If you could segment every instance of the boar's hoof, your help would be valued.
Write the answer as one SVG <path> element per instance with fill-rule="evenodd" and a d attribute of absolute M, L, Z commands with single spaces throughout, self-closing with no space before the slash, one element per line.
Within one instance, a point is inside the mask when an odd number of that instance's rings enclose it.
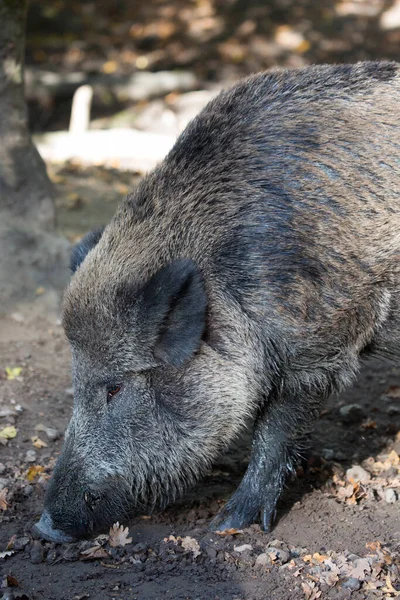
<path fill-rule="evenodd" d="M 74 539 L 60 530 L 53 528 L 52 520 L 50 515 L 47 511 L 43 511 L 40 521 L 33 526 L 32 532 L 40 537 L 45 540 L 57 543 L 63 543 L 70 542 L 74 541 Z"/>
<path fill-rule="evenodd" d="M 270 505 L 266 505 L 260 508 L 262 509 L 245 510 L 229 501 L 221 510 L 212 521 L 210 525 L 211 530 L 216 531 L 222 531 L 230 529 L 241 529 L 259 521 L 259 518 L 261 514 L 261 526 L 264 532 L 271 532 L 276 513 L 275 505 L 272 509 Z"/>

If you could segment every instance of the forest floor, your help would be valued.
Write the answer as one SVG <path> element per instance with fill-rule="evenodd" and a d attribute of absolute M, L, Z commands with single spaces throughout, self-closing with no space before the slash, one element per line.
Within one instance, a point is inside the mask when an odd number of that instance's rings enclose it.
<path fill-rule="evenodd" d="M 208 531 L 208 522 L 238 485 L 248 462 L 250 439 L 248 434 L 224 455 L 200 484 L 180 501 L 161 514 L 146 515 L 129 524 L 129 535 L 112 533 L 95 541 L 58 545 L 34 540 L 30 529 L 40 516 L 46 486 L 61 444 L 73 401 L 69 366 L 70 358 L 68 346 L 56 316 L 38 317 L 25 308 L 0 321 L 0 442 L 0 584 L 4 599 L 52 600 L 115 599 L 233 600 L 292 599 L 393 598 L 400 595 L 400 367 L 382 362 L 368 362 L 354 387 L 328 402 L 317 424 L 311 456 L 298 473 L 298 478 L 287 485 L 273 533 L 265 534 L 256 526 L 224 536 Z M 59 192 L 59 229 L 71 239 L 110 218 L 117 202 L 136 181 L 134 175 L 100 168 L 82 169 L 76 165 L 49 168 Z"/>

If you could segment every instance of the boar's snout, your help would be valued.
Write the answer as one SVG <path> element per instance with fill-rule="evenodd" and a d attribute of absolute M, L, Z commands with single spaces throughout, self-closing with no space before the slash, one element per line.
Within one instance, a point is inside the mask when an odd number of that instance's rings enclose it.
<path fill-rule="evenodd" d="M 73 537 L 66 534 L 60 530 L 54 528 L 52 520 L 50 515 L 45 509 L 38 523 L 33 526 L 33 532 L 38 535 L 44 540 L 53 542 L 58 543 L 63 543 L 75 541 Z"/>
<path fill-rule="evenodd" d="M 125 522 L 130 518 L 131 500 L 131 488 L 122 477 L 105 475 L 92 482 L 85 481 L 75 472 L 66 473 L 56 467 L 45 500 L 45 507 L 40 521 L 35 525 L 34 532 L 44 539 L 60 543 L 84 539 L 105 531 L 117 521 Z"/>

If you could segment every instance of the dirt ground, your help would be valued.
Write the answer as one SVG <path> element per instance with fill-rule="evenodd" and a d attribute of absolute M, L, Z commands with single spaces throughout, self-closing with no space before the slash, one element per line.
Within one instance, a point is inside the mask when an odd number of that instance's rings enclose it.
<path fill-rule="evenodd" d="M 185 600 L 337 599 L 392 598 L 400 595 L 400 366 L 377 361 L 368 363 L 354 386 L 338 398 L 331 398 L 317 424 L 309 461 L 298 469 L 298 478 L 288 483 L 273 532 L 266 535 L 256 526 L 224 536 L 209 531 L 207 525 L 238 484 L 248 461 L 250 438 L 249 433 L 225 454 L 200 484 L 162 514 L 146 515 L 129 524 L 129 533 L 118 530 L 97 539 L 76 544 L 55 545 L 32 539 L 31 528 L 40 515 L 48 479 L 60 448 L 73 403 L 69 365 L 69 349 L 57 316 L 37 317 L 27 308 L 0 321 L 0 472 L 0 588 L 3 600 L 81 600 L 86 599 L 145 600 L 168 599 Z M 73 239 L 95 220 L 106 221 L 126 188 L 132 184 L 131 176 L 118 174 L 97 169 L 82 171 L 72 165 L 50 170 L 59 192 L 59 229 Z"/>

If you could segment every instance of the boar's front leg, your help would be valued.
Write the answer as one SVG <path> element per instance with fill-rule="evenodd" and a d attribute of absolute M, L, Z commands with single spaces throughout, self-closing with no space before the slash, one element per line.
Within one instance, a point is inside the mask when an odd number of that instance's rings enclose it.
<path fill-rule="evenodd" d="M 232 497 L 212 521 L 211 529 L 219 530 L 244 527 L 258 521 L 261 513 L 262 528 L 266 531 L 270 531 L 276 512 L 276 505 L 283 488 L 287 474 L 294 470 L 295 464 L 306 448 L 312 423 L 319 411 L 320 398 L 312 400 L 309 396 L 305 397 L 297 396 L 290 398 L 279 395 L 266 400 L 255 422 L 250 462 L 240 485 Z"/>

